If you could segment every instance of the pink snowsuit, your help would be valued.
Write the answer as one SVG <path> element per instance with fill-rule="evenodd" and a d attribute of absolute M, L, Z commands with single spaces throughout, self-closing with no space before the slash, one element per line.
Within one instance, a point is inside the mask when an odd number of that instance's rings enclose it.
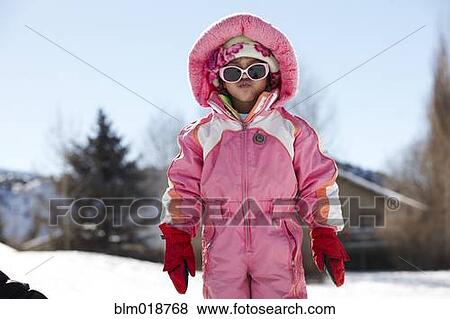
<path fill-rule="evenodd" d="M 331 227 L 338 231 L 343 230 L 343 222 L 336 181 L 338 171 L 335 161 L 321 152 L 317 134 L 304 119 L 287 111 L 284 104 L 296 94 L 298 71 L 295 52 L 286 36 L 270 24 L 258 17 L 248 14 L 236 14 L 224 18 L 209 27 L 196 42 L 189 55 L 189 74 L 194 96 L 201 106 L 210 108 L 210 112 L 205 116 L 185 126 L 178 135 L 179 153 L 172 161 L 167 171 L 169 185 L 163 196 L 164 222 L 171 223 L 195 236 L 202 224 L 202 244 L 203 298 L 307 298 L 301 251 L 302 229 L 297 216 L 309 227 Z M 207 79 L 205 63 L 211 52 L 230 38 L 242 34 L 270 48 L 279 63 L 281 75 L 281 85 L 270 92 L 263 91 L 249 115 L 243 120 L 232 115 L 219 97 L 217 92 Z"/>

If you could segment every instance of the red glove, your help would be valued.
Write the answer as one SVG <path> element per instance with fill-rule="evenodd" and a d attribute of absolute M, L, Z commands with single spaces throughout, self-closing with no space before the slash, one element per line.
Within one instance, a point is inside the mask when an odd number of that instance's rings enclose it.
<path fill-rule="evenodd" d="M 344 283 L 345 273 L 345 269 L 344 262 L 351 260 L 341 242 L 337 236 L 336 232 L 333 228 L 321 227 L 316 227 L 311 230 L 311 248 L 314 261 L 317 267 L 320 272 L 326 271 L 333 281 L 335 285 L 339 287 Z"/>
<path fill-rule="evenodd" d="M 168 271 L 169 276 L 173 283 L 176 289 L 180 294 L 184 294 L 187 291 L 189 272 L 194 278 L 195 274 L 195 257 L 191 241 L 191 237 L 188 233 L 174 227 L 172 227 L 168 224 L 164 223 L 159 225 L 159 227 L 163 233 L 162 238 L 166 240 L 166 245 L 163 271 Z"/>

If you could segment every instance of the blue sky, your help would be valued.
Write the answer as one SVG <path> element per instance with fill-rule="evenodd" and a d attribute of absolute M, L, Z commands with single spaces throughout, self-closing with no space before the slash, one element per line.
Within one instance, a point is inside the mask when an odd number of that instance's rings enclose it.
<path fill-rule="evenodd" d="M 374 1 L 370 2 L 354 1 L 339 2 L 333 1 L 215 1 L 213 7 L 209 1 L 94 1 L 0 1 L 0 168 L 51 173 L 57 173 L 59 168 L 53 154 L 54 126 L 60 125 L 71 134 L 81 138 L 91 132 L 98 107 L 102 107 L 114 123 L 114 127 L 132 147 L 133 154 L 146 153 L 146 130 L 149 124 L 166 115 L 29 30 L 25 25 L 33 28 L 167 111 L 188 121 L 197 118 L 201 109 L 193 98 L 188 81 L 187 68 L 188 52 L 201 32 L 217 19 L 235 12 L 249 12 L 258 15 L 278 27 L 290 38 L 299 59 L 302 80 L 306 78 L 312 92 L 321 88 L 423 25 L 427 26 L 315 96 L 325 109 L 334 109 L 335 115 L 327 130 L 333 142 L 328 151 L 337 159 L 371 169 L 385 171 L 391 163 L 401 157 L 405 148 L 426 132 L 426 106 L 432 81 L 432 69 L 439 31 L 449 29 L 450 10 L 446 1 Z"/>

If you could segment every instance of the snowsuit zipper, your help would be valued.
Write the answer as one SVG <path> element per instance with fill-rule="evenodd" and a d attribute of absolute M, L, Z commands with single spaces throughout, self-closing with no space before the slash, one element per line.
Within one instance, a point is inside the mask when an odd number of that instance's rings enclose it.
<path fill-rule="evenodd" d="M 246 250 L 250 250 L 251 235 L 249 221 L 247 217 L 248 212 L 247 187 L 247 155 L 246 157 L 247 149 L 246 145 L 247 135 L 247 123 L 242 122 L 242 132 L 243 141 L 242 146 L 243 144 L 242 154 L 243 160 L 242 164 L 243 170 L 243 180 L 242 184 L 243 190 L 242 188 L 243 194 L 243 213 L 244 223 L 246 235 Z"/>
<path fill-rule="evenodd" d="M 242 208 L 244 220 L 244 224 L 246 236 L 246 250 L 250 250 L 251 236 L 250 226 L 250 222 L 247 217 L 248 211 L 248 202 L 247 197 L 248 193 L 247 178 L 247 149 L 246 145 L 247 135 L 247 127 L 250 122 L 244 122 L 243 120 L 234 118 L 234 117 L 226 111 L 226 116 L 235 122 L 240 123 L 242 130 L 242 143 L 243 147 L 242 152 L 242 164 L 243 168 L 242 185 L 243 190 L 242 191 L 243 201 Z M 254 114 L 252 118 L 259 114 L 263 109 L 264 111 L 264 106 L 272 100 L 273 96 L 263 101 L 263 104 L 258 112 Z M 219 105 L 210 99 L 207 101 L 212 105 L 218 109 L 222 109 Z"/>

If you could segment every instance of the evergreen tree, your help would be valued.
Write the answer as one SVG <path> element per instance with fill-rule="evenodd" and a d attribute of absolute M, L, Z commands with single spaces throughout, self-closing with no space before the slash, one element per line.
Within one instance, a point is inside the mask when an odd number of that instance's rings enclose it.
<path fill-rule="evenodd" d="M 129 218 L 128 211 L 122 215 L 116 207 L 114 213 L 110 206 L 107 210 L 102 199 L 109 198 L 134 200 L 134 198 L 144 196 L 143 188 L 142 186 L 145 180 L 145 172 L 139 169 L 136 160 L 127 160 L 129 147 L 122 145 L 122 139 L 112 130 L 111 125 L 104 112 L 100 108 L 97 118 L 96 132 L 93 136 L 89 136 L 85 145 L 74 142 L 65 155 L 69 169 L 64 178 L 65 196 L 77 199 L 83 198 L 83 209 L 79 209 L 77 214 L 71 216 L 74 222 L 70 222 L 71 238 L 70 248 L 106 251 L 110 252 L 116 248 L 114 243 L 122 243 L 126 241 L 132 241 L 138 228 Z M 76 216 L 89 216 L 90 220 L 76 218 Z"/>

